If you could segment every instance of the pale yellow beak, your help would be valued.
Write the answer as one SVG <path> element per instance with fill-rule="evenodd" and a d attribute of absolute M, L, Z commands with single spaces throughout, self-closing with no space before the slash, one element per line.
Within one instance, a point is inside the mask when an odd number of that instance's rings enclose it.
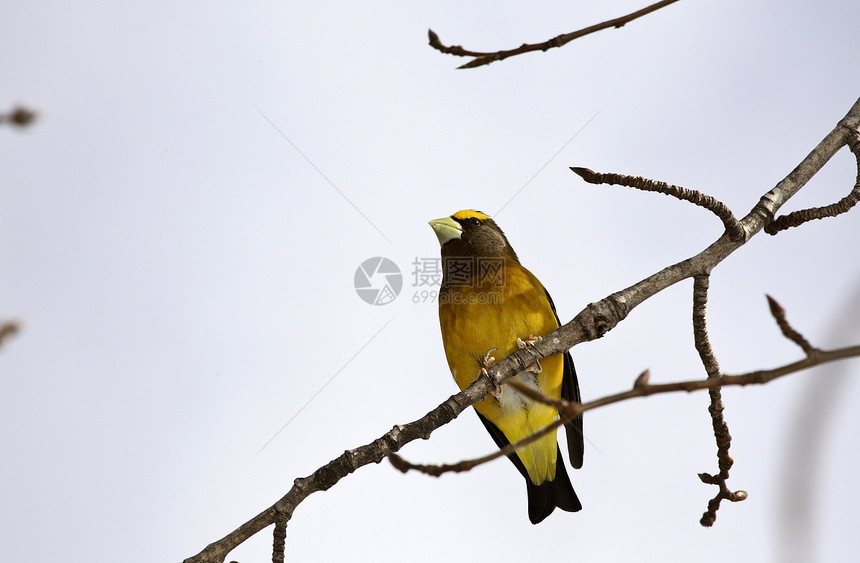
<path fill-rule="evenodd" d="M 446 217 L 429 221 L 429 224 L 433 229 L 439 241 L 440 245 L 444 245 L 448 241 L 461 237 L 463 230 L 461 225 L 451 217 Z"/>

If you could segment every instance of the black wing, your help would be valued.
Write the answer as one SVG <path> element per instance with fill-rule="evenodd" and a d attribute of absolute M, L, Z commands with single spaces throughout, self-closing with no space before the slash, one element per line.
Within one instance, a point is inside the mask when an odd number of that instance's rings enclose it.
<path fill-rule="evenodd" d="M 584 441 L 582 416 L 578 416 L 565 425 L 569 458 L 573 468 L 580 469 L 583 464 Z M 566 351 L 563 355 L 564 359 L 564 366 L 561 393 L 562 398 L 569 401 L 581 402 L 580 391 L 576 371 L 570 353 Z M 557 322 L 561 326 L 552 298 L 545 288 L 545 293 Z"/>

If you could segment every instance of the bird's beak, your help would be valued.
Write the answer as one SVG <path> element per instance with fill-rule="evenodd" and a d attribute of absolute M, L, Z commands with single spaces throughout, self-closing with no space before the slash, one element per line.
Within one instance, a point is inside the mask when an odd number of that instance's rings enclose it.
<path fill-rule="evenodd" d="M 429 224 L 433 229 L 439 241 L 440 245 L 444 245 L 447 242 L 453 239 L 460 238 L 463 231 L 461 225 L 451 217 L 446 217 L 444 218 L 436 219 L 429 221 Z"/>

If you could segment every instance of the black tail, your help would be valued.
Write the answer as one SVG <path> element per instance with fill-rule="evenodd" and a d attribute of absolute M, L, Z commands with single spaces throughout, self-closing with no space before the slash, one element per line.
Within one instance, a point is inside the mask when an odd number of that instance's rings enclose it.
<path fill-rule="evenodd" d="M 553 481 L 546 481 L 540 485 L 533 484 L 522 462 L 515 452 L 507 456 L 517 468 L 526 480 L 527 485 L 529 518 L 533 524 L 537 524 L 546 518 L 556 507 L 569 512 L 575 512 L 581 510 L 582 506 L 573 488 L 567 473 L 560 450 L 558 448 L 556 463 L 556 474 Z M 495 441 L 499 448 L 503 448 L 510 443 L 501 431 L 485 417 L 475 411 L 479 418 Z"/>
<path fill-rule="evenodd" d="M 534 485 L 526 475 L 529 518 L 532 524 L 538 524 L 553 512 L 556 507 L 569 512 L 575 512 L 581 510 L 582 506 L 572 486 L 559 450 L 557 456 L 555 480 L 551 481 L 546 481 L 540 485 Z"/>

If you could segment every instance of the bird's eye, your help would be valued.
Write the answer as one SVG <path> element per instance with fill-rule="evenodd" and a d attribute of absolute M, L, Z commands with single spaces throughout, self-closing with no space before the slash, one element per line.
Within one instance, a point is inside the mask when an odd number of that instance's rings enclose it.
<path fill-rule="evenodd" d="M 481 221 L 477 218 L 473 217 L 468 219 L 468 224 L 471 226 L 476 227 L 481 225 Z"/>

